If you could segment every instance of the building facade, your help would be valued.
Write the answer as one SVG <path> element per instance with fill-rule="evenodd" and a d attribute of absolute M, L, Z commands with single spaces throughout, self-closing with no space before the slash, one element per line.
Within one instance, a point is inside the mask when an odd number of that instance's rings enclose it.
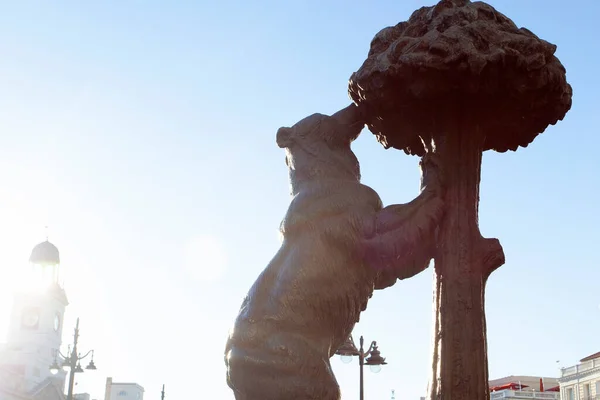
<path fill-rule="evenodd" d="M 0 352 L 0 400 L 18 400 L 29 399 L 64 400 L 63 390 L 66 376 L 63 371 L 55 375 L 50 372 L 50 368 L 62 343 L 63 318 L 68 301 L 64 290 L 57 280 L 60 262 L 58 249 L 47 240 L 34 247 L 29 260 L 31 269 L 27 289 L 15 294 L 12 307 L 7 341 Z"/>
<path fill-rule="evenodd" d="M 600 400 L 600 352 L 581 359 L 579 364 L 570 367 L 561 369 L 561 376 L 559 379 L 562 400 Z"/>
<path fill-rule="evenodd" d="M 144 388 L 140 385 L 136 383 L 121 383 L 113 382 L 112 378 L 108 377 L 106 383 L 105 396 L 105 400 L 143 400 L 144 392 Z"/>

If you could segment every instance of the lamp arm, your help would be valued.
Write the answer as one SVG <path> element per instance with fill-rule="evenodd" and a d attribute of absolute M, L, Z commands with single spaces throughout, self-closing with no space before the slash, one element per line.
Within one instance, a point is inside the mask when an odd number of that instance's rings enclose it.
<path fill-rule="evenodd" d="M 58 348 L 57 350 L 57 354 L 64 359 L 66 359 L 70 358 L 70 356 L 66 356 L 62 354 L 62 353 Z"/>
<path fill-rule="evenodd" d="M 376 345 L 376 341 L 372 341 L 372 342 L 369 347 L 367 351 L 363 354 L 363 357 L 368 357 L 371 353 Z"/>
<path fill-rule="evenodd" d="M 89 354 L 93 352 L 95 350 L 91 350 L 89 351 L 88 351 L 85 355 L 81 357 L 77 357 L 78 360 L 82 360 L 86 358 Z"/>

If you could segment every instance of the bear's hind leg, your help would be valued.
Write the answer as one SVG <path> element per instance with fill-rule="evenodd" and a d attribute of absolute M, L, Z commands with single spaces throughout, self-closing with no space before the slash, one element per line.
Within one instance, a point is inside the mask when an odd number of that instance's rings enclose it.
<path fill-rule="evenodd" d="M 315 361 L 314 355 L 304 353 L 302 357 L 295 357 L 283 359 L 260 359 L 248 356 L 246 352 L 233 348 L 229 357 L 229 366 L 228 383 L 234 392 L 236 400 L 340 400 L 340 394 L 339 387 L 332 371 L 328 360 Z"/>

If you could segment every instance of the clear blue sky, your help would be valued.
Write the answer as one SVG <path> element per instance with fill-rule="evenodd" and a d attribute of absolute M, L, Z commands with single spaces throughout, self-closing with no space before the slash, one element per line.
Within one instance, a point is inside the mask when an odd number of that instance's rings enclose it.
<path fill-rule="evenodd" d="M 277 228 L 289 201 L 284 153 L 274 144 L 276 130 L 314 112 L 331 113 L 348 104 L 347 79 L 363 62 L 373 35 L 380 29 L 408 18 L 413 10 L 434 1 L 192 1 L 21 1 L 0 1 L 0 232 L 1 270 L 0 327 L 6 330 L 12 279 L 24 268 L 32 245 L 44 239 L 44 225 L 50 224 L 50 238 L 61 250 L 66 287 L 72 303 L 67 312 L 68 327 L 81 315 L 83 347 L 96 349 L 98 372 L 83 374 L 76 389 L 102 399 L 105 376 L 143 384 L 147 399 L 158 399 L 161 384 L 165 382 L 169 398 L 199 397 L 233 399 L 224 381 L 223 347 L 226 335 L 246 291 L 278 248 Z M 557 376 L 557 359 L 565 367 L 598 349 L 597 333 L 600 329 L 598 246 L 600 171 L 597 100 L 599 90 L 598 1 L 580 0 L 575 7 L 556 0 L 497 0 L 490 2 L 520 25 L 556 44 L 574 90 L 574 106 L 563 123 L 549 129 L 528 148 L 511 154 L 484 154 L 480 214 L 482 234 L 501 238 L 508 262 L 490 278 L 487 294 L 490 377 L 518 374 Z M 366 392 L 370 399 L 387 399 L 394 388 L 398 399 L 415 399 L 425 394 L 429 357 L 432 287 L 431 270 L 374 296 L 354 333 L 376 341 L 390 364 L 378 375 L 366 373 Z M 381 147 L 366 129 L 353 146 L 362 164 L 364 182 L 378 191 L 386 204 L 411 200 L 418 192 L 417 159 Z M 345 400 L 357 399 L 358 366 L 333 362 Z"/>

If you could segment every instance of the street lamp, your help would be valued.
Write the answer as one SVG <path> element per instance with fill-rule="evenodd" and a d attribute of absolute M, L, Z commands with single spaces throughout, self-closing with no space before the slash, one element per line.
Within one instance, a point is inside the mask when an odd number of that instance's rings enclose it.
<path fill-rule="evenodd" d="M 74 340 L 72 350 L 70 344 L 66 356 L 61 353 L 58 348 L 55 352 L 55 356 L 53 364 L 49 367 L 52 374 L 57 374 L 62 368 L 70 368 L 69 377 L 68 392 L 66 400 L 73 400 L 73 395 L 75 376 L 76 373 L 83 373 L 84 371 L 81 365 L 80 361 L 84 359 L 91 354 L 91 359 L 85 370 L 96 370 L 97 368 L 94 362 L 94 350 L 90 350 L 83 356 L 79 353 L 77 348 L 79 336 L 79 319 L 78 317 L 74 333 Z M 59 364 L 57 359 L 59 355 L 63 360 L 62 365 Z"/>
<path fill-rule="evenodd" d="M 341 361 L 346 364 L 351 362 L 354 356 L 359 356 L 360 380 L 360 400 L 364 400 L 364 387 L 363 366 L 368 365 L 373 373 L 377 373 L 381 371 L 382 365 L 386 365 L 385 358 L 381 357 L 376 341 L 373 341 L 366 352 L 364 350 L 364 340 L 362 336 L 360 338 L 360 349 L 357 349 L 355 344 L 351 335 L 342 346 L 337 350 L 335 354 L 340 355 Z"/>

